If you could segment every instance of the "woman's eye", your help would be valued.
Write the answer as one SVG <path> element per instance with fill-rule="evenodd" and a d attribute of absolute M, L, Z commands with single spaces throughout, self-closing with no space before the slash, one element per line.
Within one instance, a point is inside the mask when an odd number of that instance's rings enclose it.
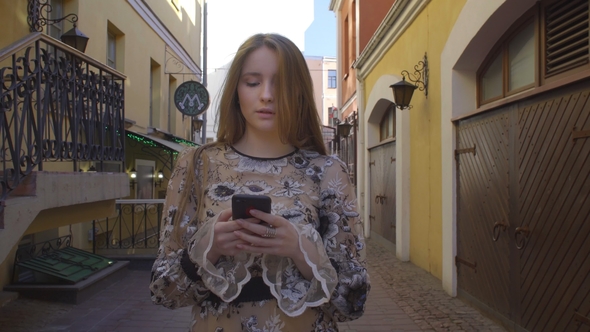
<path fill-rule="evenodd" d="M 254 87 L 258 85 L 260 83 L 256 82 L 246 82 L 246 85 L 249 87 Z"/>

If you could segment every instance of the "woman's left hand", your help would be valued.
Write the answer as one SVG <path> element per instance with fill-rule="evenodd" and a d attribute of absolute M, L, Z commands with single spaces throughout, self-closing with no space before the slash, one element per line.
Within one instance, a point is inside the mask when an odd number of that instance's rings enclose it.
<path fill-rule="evenodd" d="M 239 244 L 236 248 L 255 253 L 263 253 L 286 257 L 294 259 L 300 255 L 301 251 L 299 247 L 299 235 L 294 226 L 288 221 L 282 217 L 255 210 L 249 211 L 253 217 L 267 223 L 255 223 L 240 219 L 235 221 L 243 228 L 253 233 L 249 234 L 241 230 L 233 231 L 237 237 L 251 245 Z"/>

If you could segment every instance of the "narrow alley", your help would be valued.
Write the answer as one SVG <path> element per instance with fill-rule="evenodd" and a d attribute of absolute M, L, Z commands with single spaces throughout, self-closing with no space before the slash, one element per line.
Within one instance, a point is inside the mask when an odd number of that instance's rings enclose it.
<path fill-rule="evenodd" d="M 340 332 L 389 331 L 504 331 L 506 330 L 457 298 L 451 298 L 443 291 L 439 280 L 411 263 L 400 262 L 392 251 L 375 240 L 369 240 L 368 260 L 372 286 L 365 314 L 361 319 L 351 322 L 341 323 Z M 125 278 L 98 293 L 88 300 L 79 305 L 61 304 L 20 298 L 11 302 L 0 308 L 0 329 L 5 332 L 47 332 L 51 331 L 84 332 L 104 332 L 108 331 L 125 332 L 186 332 L 190 321 L 190 307 L 172 311 L 151 303 L 147 286 L 150 274 L 148 270 L 130 270 Z"/>

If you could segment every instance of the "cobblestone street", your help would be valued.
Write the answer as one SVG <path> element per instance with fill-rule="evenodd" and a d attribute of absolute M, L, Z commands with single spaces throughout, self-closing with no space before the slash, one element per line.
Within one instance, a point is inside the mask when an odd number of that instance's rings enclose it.
<path fill-rule="evenodd" d="M 365 314 L 360 320 L 340 324 L 341 332 L 386 331 L 506 331 L 501 326 L 483 316 L 479 312 L 458 299 L 449 297 L 442 289 L 440 281 L 423 270 L 410 263 L 400 262 L 392 251 L 379 244 L 379 242 L 370 240 L 368 254 L 369 269 L 372 285 Z M 147 287 L 150 271 L 130 270 L 127 277 L 98 293 L 89 300 L 79 305 L 61 304 L 21 298 L 8 303 L 0 309 L 0 330 L 4 332 L 62 331 L 75 332 L 89 331 L 146 332 L 168 331 L 173 332 L 186 332 L 190 317 L 190 308 L 184 308 L 172 311 L 151 303 Z"/>

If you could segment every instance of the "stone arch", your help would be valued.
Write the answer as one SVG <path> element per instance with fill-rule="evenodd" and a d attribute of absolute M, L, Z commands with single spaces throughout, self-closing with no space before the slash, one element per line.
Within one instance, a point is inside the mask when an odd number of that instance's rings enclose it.
<path fill-rule="evenodd" d="M 388 107 L 393 103 L 392 98 L 392 93 L 389 87 L 392 84 L 401 80 L 402 79 L 394 75 L 382 75 L 377 81 L 370 93 L 368 97 L 365 109 L 367 110 L 365 117 L 367 126 L 367 135 L 366 140 L 368 148 L 377 144 L 380 142 L 379 128 L 380 122 Z"/>

